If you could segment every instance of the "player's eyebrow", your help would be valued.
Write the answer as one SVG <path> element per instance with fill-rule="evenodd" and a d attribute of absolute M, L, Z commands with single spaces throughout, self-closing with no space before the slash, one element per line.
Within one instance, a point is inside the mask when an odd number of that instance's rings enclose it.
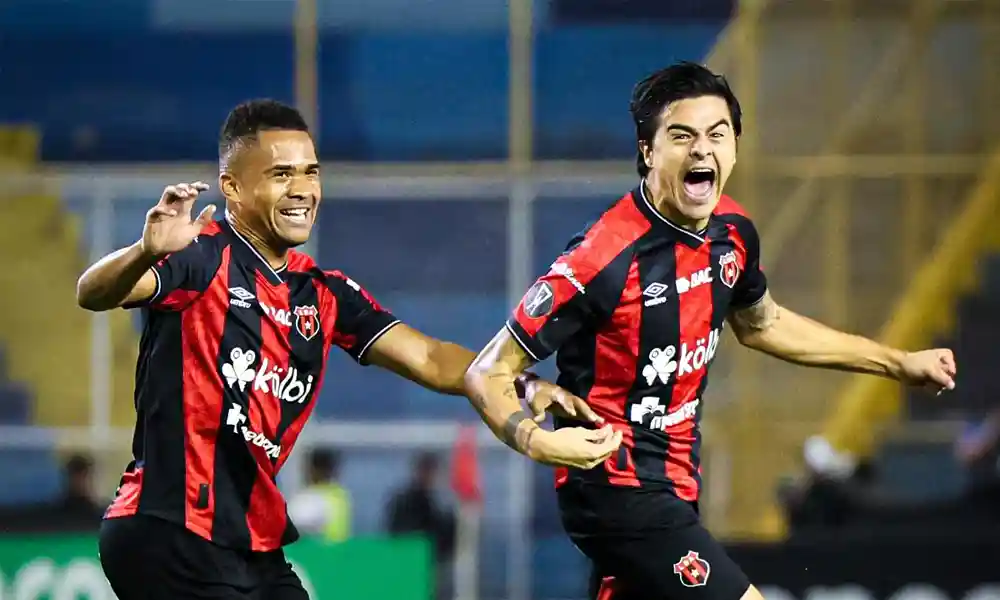
<path fill-rule="evenodd" d="M 692 135 L 697 134 L 698 130 L 686 124 L 672 124 L 667 127 L 667 131 L 675 131 L 673 130 L 681 131 L 692 134 Z M 728 119 L 723 118 L 718 121 L 707 128 L 706 131 L 710 131 L 722 126 L 730 126 Z"/>
<path fill-rule="evenodd" d="M 319 163 L 314 162 L 299 166 L 285 163 L 273 165 L 266 171 L 267 174 L 271 174 L 289 172 L 293 172 L 300 169 L 306 172 L 319 170 Z"/>

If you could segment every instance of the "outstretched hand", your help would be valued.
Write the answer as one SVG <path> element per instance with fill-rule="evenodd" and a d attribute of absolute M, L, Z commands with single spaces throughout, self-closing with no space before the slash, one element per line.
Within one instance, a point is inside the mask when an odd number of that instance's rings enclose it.
<path fill-rule="evenodd" d="M 192 220 L 192 208 L 199 194 L 209 189 L 208 185 L 199 181 L 192 183 L 179 183 L 165 188 L 158 203 L 147 212 L 141 243 L 143 251 L 150 255 L 158 257 L 179 251 L 187 247 L 212 220 L 215 209 L 213 205 L 206 206 L 200 213 L 197 218 Z"/>
<path fill-rule="evenodd" d="M 931 349 L 906 354 L 899 364 L 899 377 L 901 381 L 909 385 L 928 388 L 938 393 L 954 389 L 957 368 L 953 353 L 948 349 Z"/>

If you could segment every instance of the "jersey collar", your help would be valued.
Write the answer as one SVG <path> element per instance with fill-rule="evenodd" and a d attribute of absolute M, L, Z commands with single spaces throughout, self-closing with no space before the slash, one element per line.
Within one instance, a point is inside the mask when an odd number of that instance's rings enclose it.
<path fill-rule="evenodd" d="M 639 209 L 650 222 L 657 233 L 670 239 L 684 244 L 692 248 L 698 248 L 708 241 L 711 227 L 711 221 L 707 228 L 699 232 L 694 232 L 678 225 L 657 211 L 647 197 L 645 180 L 642 180 L 632 194 Z"/>
<path fill-rule="evenodd" d="M 234 239 L 232 246 L 234 257 L 238 257 L 241 262 L 252 265 L 273 285 L 281 285 L 284 281 L 284 275 L 287 269 L 287 263 L 278 269 L 274 269 L 249 241 L 232 226 L 228 209 L 222 224 L 223 229 L 227 230 Z"/>

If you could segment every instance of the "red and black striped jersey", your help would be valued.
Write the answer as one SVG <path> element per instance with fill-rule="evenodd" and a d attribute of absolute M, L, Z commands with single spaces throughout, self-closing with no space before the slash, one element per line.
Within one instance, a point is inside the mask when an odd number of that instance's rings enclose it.
<path fill-rule="evenodd" d="M 362 364 L 370 344 L 399 322 L 354 281 L 339 272 L 322 271 L 308 255 L 291 250 L 285 268 L 276 270 L 224 219 L 207 226 L 198 238 L 184 250 L 168 256 L 152 269 L 157 279 L 156 293 L 144 303 L 145 317 L 136 372 L 135 403 L 137 418 L 133 443 L 133 458 L 105 518 L 113 518 L 142 513 L 172 521 L 207 539 L 224 546 L 255 551 L 270 551 L 298 538 L 275 480 L 315 405 L 330 348 L 336 345 Z"/>
<path fill-rule="evenodd" d="M 587 400 L 593 410 L 625 435 L 620 451 L 601 467 L 588 471 L 557 470 L 557 486 L 570 477 L 606 485 L 669 489 L 680 498 L 691 502 L 699 498 L 702 399 L 725 320 L 730 311 L 760 302 L 768 285 L 759 264 L 759 237 L 752 222 L 731 198 L 723 196 L 706 229 L 698 233 L 683 229 L 662 216 L 651 206 L 641 185 L 606 210 L 599 219 L 572 240 L 566 250 L 530 288 L 506 325 L 527 353 L 540 362 L 556 352 L 560 386 Z M 557 419 L 556 427 L 574 425 Z"/>

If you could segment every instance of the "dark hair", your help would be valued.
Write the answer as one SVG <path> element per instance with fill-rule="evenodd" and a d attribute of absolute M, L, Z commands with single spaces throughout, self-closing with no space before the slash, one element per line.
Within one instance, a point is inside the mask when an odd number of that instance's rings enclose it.
<path fill-rule="evenodd" d="M 679 100 L 704 96 L 717 96 L 723 98 L 728 105 L 735 134 L 738 138 L 742 131 L 741 109 L 738 101 L 725 78 L 698 64 L 690 62 L 680 62 L 652 73 L 634 86 L 629 108 L 636 129 L 637 147 L 641 141 L 651 144 L 659 125 L 659 118 L 666 106 Z M 649 169 L 645 162 L 641 149 L 637 148 L 636 166 L 639 175 L 645 177 L 648 173 Z"/>
<path fill-rule="evenodd" d="M 340 456 L 338 452 L 333 450 L 315 450 L 310 454 L 309 459 L 310 468 L 315 472 L 319 472 L 329 476 L 336 476 L 339 470 L 340 464 Z"/>
<path fill-rule="evenodd" d="M 89 474 L 92 470 L 93 466 L 93 460 L 88 456 L 84 454 L 73 454 L 65 461 L 65 473 L 70 476 L 77 476 Z"/>
<path fill-rule="evenodd" d="M 272 99 L 254 99 L 240 104 L 230 111 L 221 130 L 219 138 L 219 154 L 220 162 L 225 162 L 236 146 L 256 137 L 259 132 L 270 130 L 284 130 L 309 132 L 309 128 L 300 112 L 293 107 Z"/>

